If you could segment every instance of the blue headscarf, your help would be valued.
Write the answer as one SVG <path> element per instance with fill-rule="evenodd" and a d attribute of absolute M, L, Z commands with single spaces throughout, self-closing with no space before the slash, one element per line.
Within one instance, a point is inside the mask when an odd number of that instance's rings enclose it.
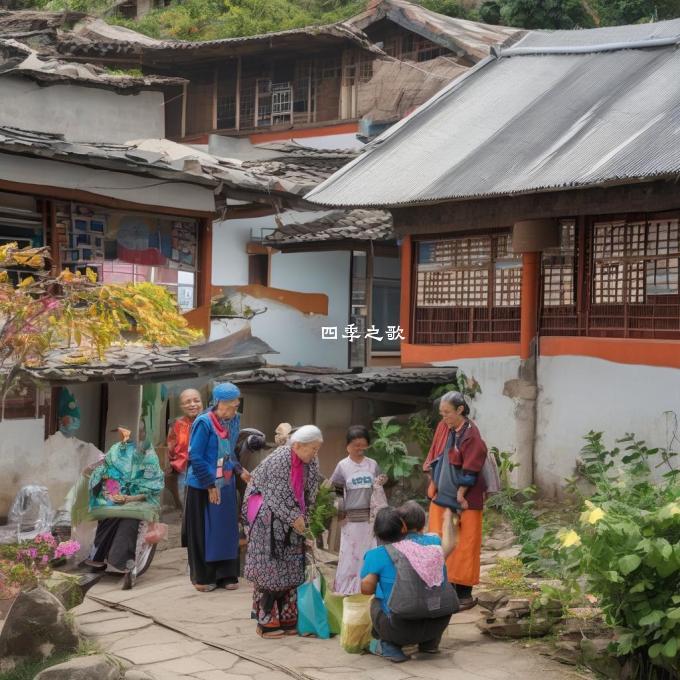
<path fill-rule="evenodd" d="M 215 385 L 212 395 L 212 401 L 211 406 L 216 406 L 221 401 L 232 401 L 239 398 L 241 393 L 238 387 L 232 383 L 228 382 Z"/>

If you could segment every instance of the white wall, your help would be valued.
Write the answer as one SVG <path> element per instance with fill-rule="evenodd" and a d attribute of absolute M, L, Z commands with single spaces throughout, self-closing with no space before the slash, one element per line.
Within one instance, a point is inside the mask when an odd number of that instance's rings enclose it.
<path fill-rule="evenodd" d="M 614 446 L 614 440 L 632 432 L 651 447 L 668 445 L 673 436 L 675 425 L 673 413 L 680 415 L 680 369 L 620 364 L 588 357 L 540 357 L 538 367 L 539 396 L 535 456 L 535 477 L 543 493 L 555 495 L 563 484 L 565 478 L 573 476 L 575 462 L 584 443 L 583 436 L 590 430 L 605 432 L 606 445 Z"/>
<path fill-rule="evenodd" d="M 497 358 L 471 359 L 461 359 L 454 361 L 433 363 L 434 366 L 457 366 L 470 378 L 475 378 L 483 391 L 470 401 L 472 417 L 478 425 L 488 448 L 495 447 L 502 451 L 517 452 L 517 438 L 515 412 L 516 400 L 503 395 L 505 383 L 518 377 L 520 362 L 519 357 L 499 357 Z"/>
<path fill-rule="evenodd" d="M 42 87 L 25 78 L 4 77 L 0 81 L 0 124 L 29 130 L 63 134 L 69 141 L 122 143 L 141 138 L 165 138 L 164 107 L 163 93 L 159 92 L 141 92 L 135 95 L 123 95 L 93 87 L 59 84 Z"/>
<path fill-rule="evenodd" d="M 151 208 L 155 206 L 207 212 L 215 211 L 214 192 L 211 187 L 141 176 L 124 172 L 117 172 L 78 165 L 71 163 L 0 153 L 0 179 L 42 186 L 89 191 L 95 194 L 142 204 Z M 0 98 L 0 110 L 5 102 Z"/>
<path fill-rule="evenodd" d="M 321 340 L 322 326 L 338 326 L 338 338 L 349 321 L 350 252 L 333 252 L 277 253 L 272 256 L 270 287 L 297 292 L 325 294 L 329 299 L 329 316 L 304 314 L 296 309 L 275 301 L 244 296 L 243 303 L 256 310 L 267 308 L 265 313 L 254 318 L 251 323 L 252 333 L 266 342 L 281 354 L 267 356 L 268 363 L 346 368 L 348 364 L 348 340 Z M 213 232 L 213 286 L 244 285 L 248 284 L 248 259 L 246 248 L 252 233 L 258 237 L 262 227 L 276 227 L 272 217 L 232 220 L 215 224 Z M 213 341 L 243 327 L 244 322 L 235 320 L 228 322 L 213 322 L 210 336 Z"/>

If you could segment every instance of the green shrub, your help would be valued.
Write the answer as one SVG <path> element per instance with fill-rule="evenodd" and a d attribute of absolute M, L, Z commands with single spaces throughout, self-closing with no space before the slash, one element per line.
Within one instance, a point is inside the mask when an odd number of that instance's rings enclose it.
<path fill-rule="evenodd" d="M 624 447 L 606 449 L 602 433 L 589 432 L 577 471 L 580 478 L 592 486 L 592 496 L 583 500 L 583 509 L 578 526 L 564 529 L 557 535 L 561 545 L 560 560 L 565 576 L 570 576 L 573 582 L 584 576 L 588 592 L 597 597 L 607 622 L 617 630 L 614 650 L 618 656 L 632 656 L 646 676 L 654 677 L 655 669 L 648 669 L 648 664 L 671 671 L 680 665 L 680 484 L 673 464 L 674 452 L 666 449 L 651 449 L 631 435 L 617 441 Z M 660 482 L 653 479 L 652 470 L 660 466 L 667 468 Z M 572 480 L 572 489 L 578 489 L 577 480 Z"/>
<path fill-rule="evenodd" d="M 393 481 L 401 480 L 411 475 L 415 467 L 420 462 L 418 458 L 409 454 L 407 447 L 402 438 L 402 430 L 401 426 L 390 421 L 377 420 L 373 424 L 373 430 L 372 443 L 366 454 L 376 460 L 382 471 L 386 475 Z"/>

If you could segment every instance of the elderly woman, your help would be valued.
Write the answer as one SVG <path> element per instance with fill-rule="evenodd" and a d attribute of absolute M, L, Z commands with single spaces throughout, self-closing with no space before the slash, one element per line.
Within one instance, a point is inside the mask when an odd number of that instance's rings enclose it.
<path fill-rule="evenodd" d="M 235 475 L 247 482 L 251 476 L 240 464 L 236 447 L 240 424 L 238 412 L 240 390 L 231 383 L 215 385 L 211 408 L 197 417 L 192 426 L 189 444 L 189 459 L 186 481 L 186 496 L 182 538 L 182 545 L 187 548 L 191 582 L 199 592 L 209 592 L 218 587 L 233 590 L 238 589 L 239 555 L 238 512 Z"/>
<path fill-rule="evenodd" d="M 257 622 L 257 634 L 264 638 L 276 638 L 296 634 L 297 618 L 297 587 L 303 583 L 305 576 L 305 537 L 308 512 L 315 501 L 318 489 L 319 475 L 317 455 L 323 441 L 321 430 L 311 424 L 301 427 L 291 436 L 290 443 L 279 447 L 254 470 L 244 501 L 244 511 L 250 528 L 244 576 L 254 583 L 252 616 Z"/>
<path fill-rule="evenodd" d="M 433 482 L 428 493 L 431 499 L 429 518 L 429 529 L 441 536 L 445 509 L 448 508 L 460 514 L 458 545 L 447 561 L 448 578 L 455 586 L 460 603 L 460 611 L 473 607 L 472 587 L 479 583 L 482 536 L 482 515 L 486 485 L 482 473 L 487 455 L 487 448 L 476 425 L 468 418 L 469 407 L 460 391 L 451 391 L 441 397 L 439 408 L 441 421 L 435 433 L 433 443 L 423 468 L 431 473 Z"/>
<path fill-rule="evenodd" d="M 89 483 L 89 509 L 91 517 L 99 520 L 92 550 L 86 564 L 96 570 L 107 570 L 124 574 L 123 589 L 133 588 L 135 577 L 135 556 L 141 520 L 154 520 L 158 518 L 160 495 L 164 485 L 164 475 L 156 455 L 147 440 L 145 427 L 142 421 L 139 428 L 139 444 L 130 441 L 131 431 L 119 427 L 121 441 L 110 448 L 102 464 L 93 469 Z"/>

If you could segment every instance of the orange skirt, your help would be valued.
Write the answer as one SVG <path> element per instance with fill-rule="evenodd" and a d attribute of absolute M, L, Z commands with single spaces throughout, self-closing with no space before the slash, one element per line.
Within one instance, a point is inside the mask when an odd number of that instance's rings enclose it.
<path fill-rule="evenodd" d="M 467 586 L 473 586 L 478 584 L 480 580 L 480 567 L 482 536 L 482 510 L 463 510 L 460 516 L 457 546 L 446 561 L 448 580 L 452 583 Z M 429 510 L 429 531 L 442 537 L 442 528 L 445 508 L 431 502 Z"/>

